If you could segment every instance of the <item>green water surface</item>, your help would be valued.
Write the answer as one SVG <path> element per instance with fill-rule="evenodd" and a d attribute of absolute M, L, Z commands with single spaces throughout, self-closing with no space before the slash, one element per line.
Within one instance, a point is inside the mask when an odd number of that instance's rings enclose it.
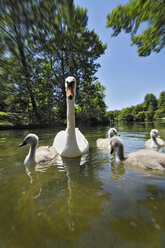
<path fill-rule="evenodd" d="M 165 247 L 165 171 L 141 170 L 137 168 L 128 168 L 126 164 L 114 162 L 111 157 L 108 150 L 101 150 L 96 147 L 96 139 L 101 137 L 104 138 L 108 137 L 108 131 L 109 127 L 83 127 L 79 128 L 89 141 L 90 147 L 89 153 L 80 158 L 61 158 L 60 156 L 52 163 L 49 162 L 44 164 L 25 166 L 23 162 L 28 150 L 27 146 L 19 148 L 17 146 L 28 133 L 36 133 L 40 139 L 40 145 L 52 145 L 54 137 L 60 128 L 28 130 L 16 130 L 0 131 L 0 248 L 48 247 L 57 248 L 63 247 L 70 248 L 102 247 L 107 248 L 113 247 L 118 248 L 156 248 Z M 126 154 L 144 148 L 145 140 L 149 138 L 149 133 L 152 128 L 158 128 L 162 137 L 165 140 L 165 123 L 156 123 L 146 123 L 130 125 L 119 124 L 115 126 L 119 132 L 124 143 Z M 159 152 L 165 152 L 165 149 Z"/>

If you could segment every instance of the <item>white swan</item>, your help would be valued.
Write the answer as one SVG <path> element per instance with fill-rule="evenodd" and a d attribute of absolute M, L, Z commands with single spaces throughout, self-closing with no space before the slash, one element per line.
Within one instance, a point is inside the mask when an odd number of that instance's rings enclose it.
<path fill-rule="evenodd" d="M 110 139 L 108 138 L 100 138 L 96 140 L 96 143 L 97 147 L 102 148 L 108 148 L 109 150 L 110 146 Z M 110 128 L 108 132 L 108 133 L 110 137 L 111 138 L 116 135 L 119 135 L 116 129 L 114 128 Z"/>
<path fill-rule="evenodd" d="M 146 169 L 161 169 L 165 168 L 165 155 L 164 153 L 160 153 L 156 151 L 150 150 L 144 150 L 146 149 L 141 150 L 131 153 L 126 157 L 124 155 L 124 146 L 122 140 L 117 137 L 112 137 L 110 141 L 110 154 L 112 154 L 116 149 L 117 151 L 117 161 L 121 161 L 126 162 L 126 163 L 132 165 L 130 166 L 135 166 Z"/>
<path fill-rule="evenodd" d="M 60 131 L 56 136 L 54 140 L 53 147 L 55 147 L 57 151 L 61 156 L 68 157 L 76 157 L 81 155 L 85 153 L 89 150 L 89 144 L 87 140 L 84 136 L 79 130 L 78 128 L 75 128 L 75 108 L 74 103 L 75 105 L 76 87 L 76 80 L 74 77 L 70 76 L 65 79 L 66 96 L 67 110 L 67 127 L 65 131 Z"/>
<path fill-rule="evenodd" d="M 29 144 L 31 145 L 29 151 L 29 152 L 24 161 L 24 164 L 27 165 L 32 164 L 30 163 L 35 163 L 37 164 L 41 162 L 45 162 L 53 159 L 56 157 L 57 153 L 56 149 L 53 147 L 45 146 L 41 146 L 37 148 L 39 140 L 38 136 L 34 134 L 28 134 L 22 142 L 18 145 L 20 147 Z"/>
<path fill-rule="evenodd" d="M 165 140 L 164 142 L 162 138 L 161 140 L 161 136 L 159 135 L 159 131 L 156 129 L 152 129 L 150 133 L 151 138 L 145 142 L 145 146 L 151 148 L 158 148 L 162 146 L 165 146 Z"/>

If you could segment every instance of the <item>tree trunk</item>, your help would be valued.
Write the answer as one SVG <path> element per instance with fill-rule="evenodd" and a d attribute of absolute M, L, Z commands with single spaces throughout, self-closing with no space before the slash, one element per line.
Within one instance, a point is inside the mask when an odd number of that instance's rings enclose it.
<path fill-rule="evenodd" d="M 26 80 L 26 85 L 29 95 L 29 96 L 31 100 L 33 110 L 36 117 L 38 121 L 40 121 L 42 117 L 42 115 L 40 114 L 36 104 L 35 98 L 33 93 L 31 84 L 30 79 L 30 75 L 28 71 L 28 68 L 26 59 L 23 46 L 21 39 L 21 35 L 17 28 L 15 24 L 14 23 L 14 28 L 16 35 L 17 43 L 20 55 L 22 67 L 23 67 L 23 71 L 26 79 L 25 82 Z"/>

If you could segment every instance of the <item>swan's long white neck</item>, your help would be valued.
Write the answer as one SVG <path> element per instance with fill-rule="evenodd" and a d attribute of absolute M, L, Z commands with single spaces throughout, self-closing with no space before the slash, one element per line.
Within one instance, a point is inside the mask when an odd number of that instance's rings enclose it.
<path fill-rule="evenodd" d="M 61 154 L 64 156 L 71 157 L 75 156 L 79 156 L 81 153 L 77 143 L 76 135 L 75 130 L 75 105 L 74 107 L 75 99 L 75 94 L 72 100 L 71 100 L 66 97 L 67 105 L 67 123 L 66 136 L 66 140 L 64 152 Z"/>
<path fill-rule="evenodd" d="M 71 100 L 66 97 L 67 101 L 67 128 L 68 132 L 71 132 L 72 134 L 75 133 L 75 107 L 74 105 L 75 101 L 75 97 Z"/>

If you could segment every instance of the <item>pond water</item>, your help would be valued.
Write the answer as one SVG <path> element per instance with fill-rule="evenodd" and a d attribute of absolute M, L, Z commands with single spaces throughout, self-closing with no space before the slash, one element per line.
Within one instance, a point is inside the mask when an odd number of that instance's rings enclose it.
<path fill-rule="evenodd" d="M 107 248 L 112 247 L 119 248 L 156 248 L 165 247 L 165 172 L 161 171 L 145 170 L 129 167 L 125 164 L 112 161 L 108 150 L 101 150 L 96 147 L 96 139 L 101 137 L 105 138 L 108 137 L 108 131 L 109 127 L 82 127 L 80 129 L 89 141 L 90 147 L 89 153 L 82 157 L 68 159 L 59 157 L 52 163 L 48 163 L 37 166 L 33 165 L 29 166 L 25 166 L 23 162 L 28 150 L 27 146 L 19 148 L 17 146 L 29 132 L 37 134 L 40 138 L 40 145 L 52 145 L 55 134 L 61 129 L 11 130 L 0 131 L 0 247 L 4 248 L 9 247 L 29 247 L 46 247 L 51 248 L 62 247 L 71 248 L 102 247 Z M 151 128 L 158 128 L 162 137 L 165 140 L 165 123 L 142 123 L 131 125 L 119 124 L 115 126 L 120 134 L 125 146 L 125 154 L 144 148 L 144 141 L 148 139 Z M 161 152 L 165 152 L 164 148 Z"/>

